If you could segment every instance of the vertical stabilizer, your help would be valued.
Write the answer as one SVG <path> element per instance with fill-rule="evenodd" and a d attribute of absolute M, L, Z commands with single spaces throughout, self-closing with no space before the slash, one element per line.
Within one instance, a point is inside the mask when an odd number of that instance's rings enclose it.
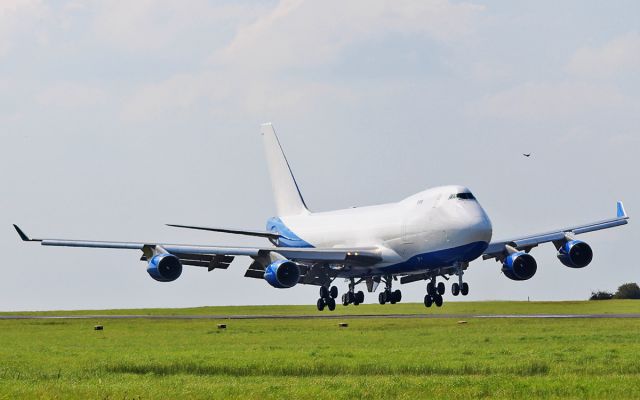
<path fill-rule="evenodd" d="M 266 157 L 272 185 L 273 192 L 277 210 L 279 216 L 285 216 L 302 214 L 308 212 L 307 208 L 286 158 L 271 123 L 266 123 L 261 125 L 261 132 L 263 139 Z"/>

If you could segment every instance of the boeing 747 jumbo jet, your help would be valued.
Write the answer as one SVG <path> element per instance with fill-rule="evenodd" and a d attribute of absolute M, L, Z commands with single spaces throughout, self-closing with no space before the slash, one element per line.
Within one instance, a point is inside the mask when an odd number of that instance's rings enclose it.
<path fill-rule="evenodd" d="M 318 310 L 335 310 L 338 288 L 332 285 L 336 279 L 345 279 L 349 288 L 341 297 L 343 306 L 364 303 L 364 291 L 356 291 L 356 285 L 364 283 L 369 294 L 375 292 L 381 282 L 385 285 L 378 297 L 380 304 L 401 302 L 401 290 L 392 290 L 393 283 L 398 280 L 402 284 L 427 280 L 424 306 L 442 306 L 446 286 L 441 279 L 457 276 L 450 289 L 452 295 L 468 295 L 469 285 L 462 277 L 470 262 L 479 258 L 496 260 L 507 278 L 518 281 L 531 279 L 537 271 L 537 262 L 529 252 L 540 244 L 551 242 L 556 247 L 558 260 L 569 268 L 582 268 L 590 264 L 593 254 L 591 246 L 575 237 L 585 233 L 627 224 L 628 218 L 621 202 L 617 202 L 617 214 L 614 218 L 542 233 L 492 242 L 492 225 L 487 214 L 470 190 L 462 186 L 446 186 L 427 189 L 395 203 L 315 213 L 307 208 L 272 125 L 264 124 L 261 129 L 278 215 L 269 219 L 265 230 L 246 230 L 184 225 L 169 226 L 266 238 L 272 244 L 264 247 L 227 247 L 196 245 L 183 245 L 143 242 L 137 243 L 29 238 L 18 226 L 14 226 L 23 241 L 39 242 L 46 246 L 84 247 L 140 250 L 150 276 L 158 282 L 170 282 L 180 278 L 184 265 L 216 269 L 227 269 L 236 256 L 250 257 L 253 261 L 245 272 L 245 277 L 262 279 L 275 288 L 290 288 L 298 284 L 319 286 Z"/>

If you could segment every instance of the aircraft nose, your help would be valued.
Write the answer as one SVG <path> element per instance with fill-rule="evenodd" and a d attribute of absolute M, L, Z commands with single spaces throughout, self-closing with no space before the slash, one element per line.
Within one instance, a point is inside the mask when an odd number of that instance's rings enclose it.
<path fill-rule="evenodd" d="M 492 233 L 492 224 L 487 214 L 484 210 L 479 204 L 475 204 L 473 208 L 469 213 L 469 218 L 470 226 L 468 227 L 469 231 L 473 234 L 475 241 L 480 241 L 488 243 L 491 241 Z"/>

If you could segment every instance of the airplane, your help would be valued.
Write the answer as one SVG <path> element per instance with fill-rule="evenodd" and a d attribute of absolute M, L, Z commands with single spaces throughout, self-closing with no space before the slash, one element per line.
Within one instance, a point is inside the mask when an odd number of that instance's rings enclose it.
<path fill-rule="evenodd" d="M 147 273 L 158 282 L 170 282 L 180 278 L 184 265 L 216 269 L 227 269 L 236 256 L 246 256 L 253 259 L 244 276 L 263 280 L 273 287 L 283 289 L 302 284 L 319 286 L 319 297 L 316 303 L 318 311 L 335 310 L 338 289 L 333 282 L 343 278 L 347 283 L 347 291 L 340 296 L 343 305 L 358 305 L 364 302 L 364 291 L 356 291 L 356 286 L 365 283 L 367 292 L 374 293 L 381 282 L 384 286 L 377 297 L 380 304 L 394 304 L 402 301 L 402 291 L 393 289 L 393 283 L 398 281 L 402 284 L 428 280 L 424 302 L 425 307 L 442 306 L 446 288 L 443 280 L 456 277 L 450 289 L 453 296 L 469 294 L 469 286 L 463 277 L 471 262 L 477 259 L 493 259 L 500 263 L 503 274 L 511 280 L 520 281 L 531 279 L 537 272 L 537 262 L 529 252 L 540 244 L 551 243 L 556 247 L 558 260 L 569 268 L 583 268 L 591 263 L 593 255 L 592 248 L 585 242 L 577 239 L 577 235 L 627 224 L 629 219 L 621 201 L 617 202 L 617 217 L 537 234 L 492 241 L 492 225 L 488 215 L 470 190 L 463 186 L 444 186 L 427 189 L 395 203 L 353 208 L 324 212 L 311 212 L 306 204 L 271 123 L 261 125 L 261 132 L 278 216 L 267 219 L 266 230 L 248 230 L 180 224 L 168 224 L 175 227 L 266 238 L 271 245 L 256 247 L 232 247 L 170 244 L 150 242 L 120 242 L 30 238 L 17 225 L 13 225 L 23 241 L 37 242 L 45 246 L 127 249 L 142 251 L 141 261 L 147 262 Z"/>

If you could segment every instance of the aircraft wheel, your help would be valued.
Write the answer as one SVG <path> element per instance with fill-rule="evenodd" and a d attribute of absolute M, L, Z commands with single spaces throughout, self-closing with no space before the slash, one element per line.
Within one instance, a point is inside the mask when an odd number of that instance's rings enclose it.
<path fill-rule="evenodd" d="M 430 296 L 431 295 L 435 294 L 435 287 L 432 280 L 427 285 L 427 292 Z"/>
<path fill-rule="evenodd" d="M 338 288 L 336 286 L 332 286 L 329 291 L 330 297 L 334 299 L 338 297 Z"/>
<path fill-rule="evenodd" d="M 464 296 L 468 295 L 469 291 L 469 287 L 467 283 L 468 282 L 463 282 L 461 289 L 461 294 Z"/>
<path fill-rule="evenodd" d="M 460 287 L 458 283 L 456 282 L 457 283 L 453 283 L 451 288 L 451 292 L 453 296 L 458 296 L 458 295 L 460 292 Z"/>
<path fill-rule="evenodd" d="M 364 292 L 362 291 L 358 291 L 355 296 L 356 299 L 358 303 L 363 303 L 364 301 Z"/>
<path fill-rule="evenodd" d="M 336 303 L 334 298 L 329 298 L 327 299 L 326 300 L 327 306 L 329 310 L 330 311 L 334 311 L 336 307 Z"/>
<path fill-rule="evenodd" d="M 319 293 L 319 294 L 321 298 L 325 298 L 329 297 L 329 290 L 328 288 L 324 286 L 320 286 Z"/>
<path fill-rule="evenodd" d="M 441 307 L 443 303 L 443 299 L 441 295 L 436 295 L 434 298 L 434 302 L 437 307 Z"/>
<path fill-rule="evenodd" d="M 349 304 L 348 297 L 348 293 L 343 293 L 342 298 L 342 302 L 343 306 L 347 306 Z"/>
<path fill-rule="evenodd" d="M 323 298 L 319 298 L 317 302 L 317 307 L 318 311 L 323 311 L 325 307 L 325 302 Z"/>
<path fill-rule="evenodd" d="M 397 303 L 401 302 L 402 296 L 402 294 L 400 290 L 397 290 L 393 292 L 394 298 L 396 303 Z"/>
<path fill-rule="evenodd" d="M 386 303 L 386 295 L 385 297 L 386 292 L 382 292 L 380 293 L 379 294 L 379 302 L 382 306 L 383 305 Z"/>
<path fill-rule="evenodd" d="M 431 296 L 428 293 L 424 298 L 424 304 L 428 309 L 433 304 L 433 300 Z"/>
<path fill-rule="evenodd" d="M 439 295 L 444 295 L 445 291 L 445 286 L 444 282 L 439 282 L 437 285 L 437 291 Z"/>

